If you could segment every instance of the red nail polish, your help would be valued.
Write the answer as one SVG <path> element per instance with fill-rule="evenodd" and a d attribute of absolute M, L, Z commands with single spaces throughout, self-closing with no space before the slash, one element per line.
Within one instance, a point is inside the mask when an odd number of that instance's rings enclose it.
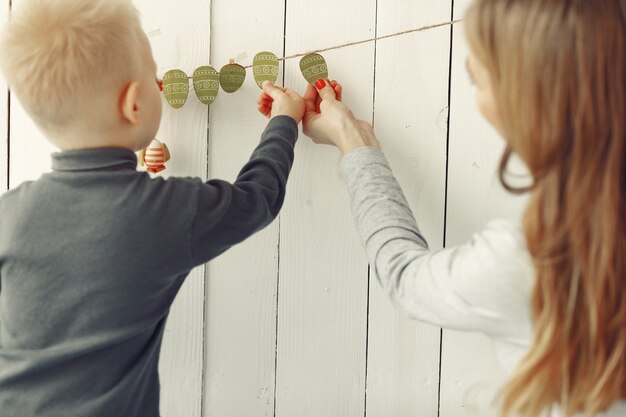
<path fill-rule="evenodd" d="M 315 82 L 316 89 L 317 88 L 319 90 L 323 89 L 326 85 L 326 82 L 322 79 L 320 79 Z"/>

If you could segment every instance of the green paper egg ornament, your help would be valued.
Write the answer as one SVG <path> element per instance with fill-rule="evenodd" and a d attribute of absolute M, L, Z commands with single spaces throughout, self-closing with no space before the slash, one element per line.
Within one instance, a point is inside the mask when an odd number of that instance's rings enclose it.
<path fill-rule="evenodd" d="M 303 57 L 300 62 L 300 67 L 302 74 L 307 81 L 312 85 L 319 79 L 328 79 L 328 67 L 326 62 L 324 58 L 320 55 L 316 53 L 312 53 L 314 54 L 309 54 Z"/>
<path fill-rule="evenodd" d="M 220 71 L 219 78 L 220 84 L 223 90 L 228 93 L 233 93 L 240 89 L 244 82 L 246 77 L 246 72 L 245 68 L 237 64 L 232 63 L 224 66 Z"/>
<path fill-rule="evenodd" d="M 262 89 L 262 85 L 265 81 L 269 81 L 273 84 L 275 84 L 279 74 L 279 69 L 280 67 L 278 58 L 272 52 L 260 52 L 253 58 L 253 71 L 255 82 Z"/>
<path fill-rule="evenodd" d="M 163 92 L 167 102 L 173 109 L 181 109 L 187 100 L 189 91 L 189 80 L 187 74 L 181 70 L 176 69 L 166 72 L 163 78 Z"/>
<path fill-rule="evenodd" d="M 203 66 L 196 69 L 193 76 L 194 89 L 198 98 L 203 104 L 208 105 L 212 104 L 215 100 L 219 92 L 220 78 L 218 72 L 213 68 L 209 66 Z"/>

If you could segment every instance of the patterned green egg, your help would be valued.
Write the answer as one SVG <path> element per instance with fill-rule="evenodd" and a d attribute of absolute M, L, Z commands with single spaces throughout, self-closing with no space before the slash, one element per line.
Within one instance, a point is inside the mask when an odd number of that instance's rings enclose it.
<path fill-rule="evenodd" d="M 324 58 L 320 55 L 316 53 L 312 53 L 314 54 L 309 54 L 303 57 L 300 62 L 300 68 L 304 77 L 310 84 L 314 85 L 315 81 L 322 79 L 328 79 L 328 67 L 326 62 Z"/>
<path fill-rule="evenodd" d="M 246 72 L 245 68 L 237 64 L 226 64 L 220 71 L 219 78 L 220 84 L 223 90 L 228 93 L 232 93 L 240 89 L 244 82 L 246 77 Z"/>
<path fill-rule="evenodd" d="M 278 77 L 280 67 L 278 58 L 272 52 L 260 52 L 254 57 L 253 64 L 253 68 L 254 78 L 258 86 L 261 88 L 264 81 L 269 81 L 274 85 Z"/>
<path fill-rule="evenodd" d="M 203 104 L 210 105 L 215 101 L 219 91 L 219 75 L 215 69 L 209 66 L 203 66 L 196 69 L 193 76 L 194 89 L 198 98 Z"/>
<path fill-rule="evenodd" d="M 189 90 L 189 80 L 187 75 L 181 70 L 176 69 L 166 72 L 163 78 L 163 92 L 168 103 L 172 107 L 179 110 L 187 101 Z"/>

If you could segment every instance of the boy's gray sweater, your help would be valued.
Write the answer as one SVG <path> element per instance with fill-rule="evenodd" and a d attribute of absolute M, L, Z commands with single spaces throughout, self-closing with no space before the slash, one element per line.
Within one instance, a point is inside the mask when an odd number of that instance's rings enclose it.
<path fill-rule="evenodd" d="M 53 172 L 8 192 L 0 200 L 0 416 L 151 417 L 159 415 L 159 394 L 158 361 L 164 327 L 172 301 L 191 269 L 210 260 L 269 224 L 277 215 L 282 205 L 298 129 L 293 119 L 281 115 L 270 122 L 250 160 L 233 184 L 217 180 L 206 182 L 190 178 L 151 179 L 148 174 L 136 171 L 137 158 L 131 151 L 117 148 L 62 152 L 53 155 Z"/>

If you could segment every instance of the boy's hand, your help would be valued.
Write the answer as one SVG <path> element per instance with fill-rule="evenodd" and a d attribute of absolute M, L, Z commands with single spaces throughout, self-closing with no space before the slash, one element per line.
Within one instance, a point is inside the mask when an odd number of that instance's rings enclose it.
<path fill-rule="evenodd" d="M 309 85 L 304 96 L 305 106 L 305 114 L 303 120 L 303 126 L 304 134 L 311 138 L 315 143 L 335 145 L 345 154 L 358 147 L 367 146 L 379 148 L 372 126 L 367 122 L 357 119 L 346 105 L 341 102 L 343 91 L 341 85 L 334 81 L 318 80 L 315 87 Z"/>
<path fill-rule="evenodd" d="M 292 90 L 272 85 L 268 80 L 263 83 L 263 90 L 258 101 L 258 108 L 259 112 L 270 119 L 277 116 L 284 115 L 293 118 L 298 125 L 302 120 L 305 110 L 304 99 L 298 94 Z"/>

